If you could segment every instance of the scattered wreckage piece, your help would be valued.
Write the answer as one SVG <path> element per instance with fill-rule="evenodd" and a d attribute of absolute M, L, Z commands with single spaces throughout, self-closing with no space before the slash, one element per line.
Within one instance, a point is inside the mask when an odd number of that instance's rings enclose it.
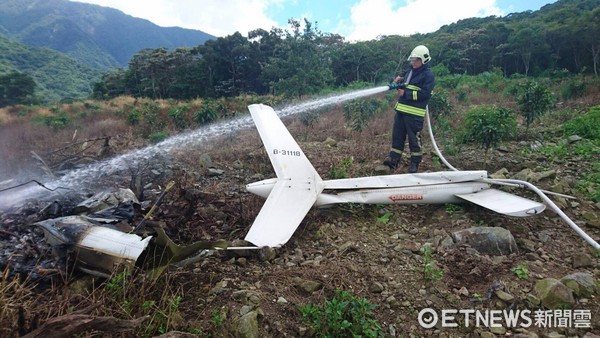
<path fill-rule="evenodd" d="M 134 213 L 133 204 L 139 204 L 133 193 L 127 189 L 121 189 L 115 193 L 103 192 L 96 194 L 73 209 L 77 212 L 93 212 L 86 215 L 73 215 L 44 220 L 36 223 L 43 231 L 46 241 L 53 249 L 56 255 L 62 258 L 73 257 L 79 270 L 92 275 L 103 277 L 109 277 L 116 268 L 127 266 L 131 267 L 136 266 L 149 270 L 150 274 L 157 277 L 170 266 L 184 266 L 207 256 L 214 248 L 226 248 L 226 241 L 200 241 L 184 246 L 175 244 L 160 227 L 150 228 L 148 232 L 154 231 L 156 235 L 141 236 L 132 232 L 133 228 L 127 224 L 133 219 Z"/>

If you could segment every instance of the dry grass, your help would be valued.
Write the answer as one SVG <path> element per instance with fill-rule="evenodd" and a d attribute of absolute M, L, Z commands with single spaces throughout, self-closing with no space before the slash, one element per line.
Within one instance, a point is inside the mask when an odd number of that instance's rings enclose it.
<path fill-rule="evenodd" d="M 17 326 L 21 323 L 24 316 L 24 311 L 31 308 L 36 297 L 37 297 L 33 289 L 27 280 L 22 281 L 19 277 L 9 279 L 9 270 L 5 267 L 0 285 L 0 335 L 4 337 L 16 336 L 15 334 L 18 330 Z"/>

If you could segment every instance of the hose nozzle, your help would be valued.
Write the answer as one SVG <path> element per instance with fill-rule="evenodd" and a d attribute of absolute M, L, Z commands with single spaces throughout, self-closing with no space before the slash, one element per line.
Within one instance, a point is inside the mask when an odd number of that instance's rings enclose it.
<path fill-rule="evenodd" d="M 393 90 L 404 89 L 405 88 L 405 84 L 403 83 L 398 84 L 398 83 L 393 82 L 388 85 L 389 89 L 389 90 Z"/>

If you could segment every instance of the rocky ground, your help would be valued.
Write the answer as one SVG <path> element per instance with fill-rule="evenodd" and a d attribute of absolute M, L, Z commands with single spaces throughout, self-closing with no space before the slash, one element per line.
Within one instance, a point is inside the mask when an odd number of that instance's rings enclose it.
<path fill-rule="evenodd" d="M 600 256 L 551 210 L 526 218 L 511 218 L 471 205 L 456 205 L 365 206 L 351 205 L 311 210 L 290 241 L 281 248 L 253 251 L 217 252 L 190 266 L 169 272 L 168 284 L 180 297 L 177 318 L 169 323 L 168 329 L 202 336 L 275 337 L 309 336 L 318 332 L 302 319 L 300 308 L 308 304 L 321 305 L 332 298 L 337 290 L 344 290 L 375 305 L 373 313 L 385 336 L 407 336 L 474 337 L 511 336 L 590 337 L 600 334 L 600 302 L 596 301 L 599 294 Z M 222 239 L 238 246 L 264 201 L 244 191 L 244 184 L 275 176 L 255 130 L 245 130 L 194 150 L 185 149 L 150 163 L 140 173 L 142 180 L 132 187 L 145 187 L 145 199 L 152 201 L 166 182 L 174 179 L 176 183 L 151 221 L 163 227 L 177 243 Z M 381 174 L 379 164 L 388 149 L 390 116 L 380 116 L 362 133 L 344 130 L 341 110 L 337 108 L 322 116 L 310 132 L 296 119 L 285 122 L 323 179 L 342 172 L 348 177 Z M 65 268 L 41 243 L 41 233 L 29 224 L 49 215 L 40 212 L 41 204 L 32 203 L 0 214 L 3 264 L 7 273 L 33 271 L 37 281 L 54 283 L 51 301 L 79 308 L 92 302 L 92 291 L 101 281 L 77 272 L 57 283 L 56 275 L 44 271 Z M 494 150 L 487 171 L 500 176 L 524 178 L 542 188 L 576 196 L 577 200 L 555 199 L 567 214 L 596 240 L 600 239 L 599 206 L 574 187 L 576 180 L 599 156 L 585 159 L 569 156 L 558 159 L 546 158 L 535 151 L 523 151 L 537 145 L 532 141 L 516 141 Z M 457 315 L 457 327 L 424 328 L 418 321 L 419 313 L 428 307 L 440 315 L 443 309 L 482 310 L 531 310 L 532 321 L 536 310 L 559 310 L 553 316 L 573 318 L 573 313 L 590 313 L 589 328 L 576 328 L 575 324 L 546 327 L 533 323 L 512 327 L 475 327 Z M 465 147 L 460 153 L 446 158 L 460 169 L 485 169 L 480 149 Z M 66 312 L 27 308 L 22 316 L 28 321 L 37 316 L 42 319 L 63 314 Z M 110 186 L 131 187 L 131 173 L 119 173 Z M 426 156 L 420 171 L 444 170 L 431 156 Z M 6 334 L 15 335 L 18 324 L 4 322 Z M 512 191 L 534 200 L 534 194 L 524 191 Z M 139 222 L 149 205 L 131 223 Z M 497 245 L 481 245 L 491 238 Z"/>

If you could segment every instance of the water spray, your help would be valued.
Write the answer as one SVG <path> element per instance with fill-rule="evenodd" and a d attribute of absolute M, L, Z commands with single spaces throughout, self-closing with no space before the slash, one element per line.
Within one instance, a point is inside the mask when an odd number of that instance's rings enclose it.
<path fill-rule="evenodd" d="M 80 189 L 90 186 L 101 177 L 106 177 L 126 169 L 138 167 L 142 162 L 160 154 L 168 153 L 173 150 L 196 146 L 211 139 L 253 126 L 253 122 L 249 114 L 232 120 L 214 123 L 195 130 L 173 136 L 157 144 L 123 154 L 104 161 L 89 165 L 81 169 L 77 169 L 69 172 L 61 178 L 43 183 L 44 188 L 32 184 L 0 193 L 0 210 L 15 206 L 28 199 L 34 199 L 49 198 L 53 196 L 48 190 L 57 190 L 60 194 L 61 188 L 70 189 Z M 277 112 L 280 117 L 285 117 L 341 103 L 363 97 L 370 96 L 390 90 L 388 85 L 374 88 L 364 89 L 307 101 L 278 108 Z"/>

